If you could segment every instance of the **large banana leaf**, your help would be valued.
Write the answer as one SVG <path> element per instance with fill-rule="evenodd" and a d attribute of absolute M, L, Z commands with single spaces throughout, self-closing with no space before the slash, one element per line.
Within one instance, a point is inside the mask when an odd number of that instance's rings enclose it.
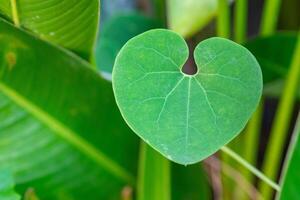
<path fill-rule="evenodd" d="M 54 43 L 71 50 L 86 59 L 90 58 L 94 46 L 99 18 L 99 0 L 22 0 L 18 0 L 16 3 L 16 10 L 21 26 L 25 27 L 43 39 L 47 40 Z M 10 3 L 14 1 L 4 0 L 0 0 L 0 14 L 13 21 L 12 13 L 13 7 Z"/>
<path fill-rule="evenodd" d="M 121 191 L 124 186 L 133 184 L 137 155 L 138 141 L 124 123 L 115 104 L 110 83 L 106 82 L 83 60 L 71 53 L 36 38 L 18 29 L 4 21 L 0 19 L 0 166 L 12 170 L 16 179 L 17 189 L 21 194 L 29 187 L 34 188 L 38 196 L 44 200 L 80 200 L 119 199 Z"/>
<path fill-rule="evenodd" d="M 9 170 L 2 169 L 1 171 L 0 169 L 0 200 L 21 200 L 20 195 L 17 194 L 14 190 L 14 181 L 12 175 Z"/>

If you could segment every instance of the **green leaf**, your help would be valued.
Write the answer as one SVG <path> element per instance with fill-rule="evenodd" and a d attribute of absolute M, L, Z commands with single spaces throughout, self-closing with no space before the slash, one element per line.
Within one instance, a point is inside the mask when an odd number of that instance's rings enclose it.
<path fill-rule="evenodd" d="M 285 82 L 284 80 L 279 80 L 275 81 L 268 83 L 264 85 L 263 94 L 266 96 L 274 98 L 278 98 L 281 95 L 284 88 Z M 300 87 L 298 87 L 298 90 L 296 95 L 298 100 L 300 99 Z"/>
<path fill-rule="evenodd" d="M 199 31 L 212 20 L 217 11 L 217 0 L 167 0 L 167 4 L 168 22 L 169 28 L 185 37 L 189 37 Z"/>
<path fill-rule="evenodd" d="M 101 7 L 100 5 L 101 13 L 101 26 L 110 20 L 110 19 L 119 14 L 122 13 L 132 12 L 132 11 L 136 10 L 136 4 L 135 0 L 101 0 Z M 100 30 L 101 32 L 101 29 Z"/>
<path fill-rule="evenodd" d="M 147 143 L 166 157 L 180 164 L 191 164 L 202 160 L 212 154 L 235 137 L 244 127 L 257 105 L 262 91 L 262 77 L 259 65 L 256 60 L 248 50 L 238 44 L 222 38 L 213 38 L 203 41 L 196 47 L 194 55 L 198 68 L 198 73 L 194 75 L 186 75 L 180 71 L 188 57 L 188 48 L 184 40 L 177 34 L 171 31 L 159 29 L 146 32 L 130 40 L 121 50 L 116 60 L 113 72 L 113 87 L 117 103 L 122 114 L 129 126 Z"/>
<path fill-rule="evenodd" d="M 279 79 L 284 79 L 289 69 L 288 69 L 291 63 L 292 57 L 297 39 L 297 33 L 289 32 L 284 32 L 280 33 L 277 33 L 273 35 L 269 36 L 259 37 L 249 41 L 244 46 L 249 49 L 254 55 L 257 59 L 260 64 L 262 71 L 265 84 Z"/>
<path fill-rule="evenodd" d="M 150 29 L 155 28 L 159 26 L 157 21 L 136 13 L 132 13 L 130 14 L 124 14 L 114 17 L 108 21 L 103 27 L 100 33 L 100 38 L 97 43 L 96 52 L 96 62 L 98 67 L 103 73 L 111 75 L 112 70 L 115 59 L 119 51 L 126 42 L 133 37 Z"/>
<path fill-rule="evenodd" d="M 1 20 L 0 21 L 0 145 L 0 166 L 11 169 L 14 175 L 18 190 L 22 193 L 29 188 L 35 189 L 37 196 L 44 200 L 52 199 L 61 200 L 70 199 L 74 200 L 119 199 L 120 194 L 123 187 L 134 182 L 134 175 L 138 149 L 137 140 L 123 121 L 114 102 L 111 84 L 100 77 L 97 72 L 92 69 L 88 63 L 68 51 L 53 46 L 26 33 Z"/>
<path fill-rule="evenodd" d="M 212 199 L 208 181 L 205 172 L 200 164 L 191 165 L 186 167 L 176 164 L 172 164 L 172 194 L 173 200 L 208 200 Z"/>
<path fill-rule="evenodd" d="M 140 159 L 139 170 L 138 189 L 137 200 L 171 200 L 170 191 L 171 187 L 170 186 L 170 162 L 162 156 L 149 146 L 146 143 L 142 142 L 140 150 Z"/>
<path fill-rule="evenodd" d="M 300 182 L 299 168 L 300 158 L 300 142 L 299 138 L 300 132 L 300 114 L 299 112 L 298 118 L 290 144 L 284 166 L 283 175 L 280 182 L 281 182 L 281 187 L 282 187 L 281 191 L 277 195 L 277 199 L 284 200 L 298 199 L 300 196 L 299 186 Z"/>
<path fill-rule="evenodd" d="M 21 26 L 33 32 L 41 38 L 59 45 L 76 53 L 86 59 L 90 59 L 96 39 L 96 34 L 98 25 L 99 11 L 99 0 L 83 0 L 79 1 L 75 0 L 66 0 L 59 2 L 56 0 L 37 0 L 33 1 L 23 0 L 18 0 L 16 4 L 17 12 Z M 0 13 L 12 21 L 13 21 L 11 1 L 7 0 L 0 0 Z"/>
<path fill-rule="evenodd" d="M 21 200 L 20 195 L 17 194 L 14 190 L 14 181 L 12 175 L 9 170 L 0 170 L 0 200 Z"/>

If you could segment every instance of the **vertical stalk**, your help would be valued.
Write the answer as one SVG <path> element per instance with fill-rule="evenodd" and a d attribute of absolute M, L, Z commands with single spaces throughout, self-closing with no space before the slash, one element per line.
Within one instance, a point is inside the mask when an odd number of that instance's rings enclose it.
<path fill-rule="evenodd" d="M 246 39 L 247 31 L 247 21 L 248 9 L 247 11 L 248 5 L 248 0 L 236 0 L 235 3 L 235 14 L 234 23 L 235 21 L 234 30 L 234 37 L 236 42 L 240 43 L 244 43 Z"/>
<path fill-rule="evenodd" d="M 242 154 L 243 154 L 243 156 L 250 164 L 255 165 L 257 161 L 258 146 L 259 136 L 262 121 L 263 111 L 263 99 L 262 99 L 257 108 L 251 119 L 248 123 L 245 133 L 244 138 L 245 143 L 243 148 L 244 150 Z M 249 182 L 253 182 L 253 175 L 248 171 L 244 173 L 243 173 Z"/>
<path fill-rule="evenodd" d="M 227 0 L 218 0 L 218 7 L 217 26 L 217 36 L 225 38 L 230 38 L 230 10 L 229 1 Z M 223 193 L 223 198 L 224 200 L 229 199 L 227 200 L 231 199 L 231 193 L 233 184 L 232 180 L 231 180 L 222 173 L 222 177 Z M 222 152 L 221 154 L 221 158 L 224 163 L 229 163 L 230 161 L 230 157 L 226 154 Z M 221 169 L 223 173 L 224 171 L 224 166 L 221 166 Z"/>
<path fill-rule="evenodd" d="M 170 162 L 157 152 L 145 143 L 141 142 L 140 152 L 138 178 L 138 183 L 137 200 L 171 200 L 170 183 Z"/>
<path fill-rule="evenodd" d="M 13 21 L 16 27 L 20 27 L 20 23 L 18 13 L 17 7 L 17 3 L 16 0 L 10 0 L 12 12 Z"/>
<path fill-rule="evenodd" d="M 281 0 L 266 0 L 265 3 L 263 12 L 262 16 L 261 27 L 261 35 L 268 35 L 272 33 L 273 33 L 276 28 L 277 22 L 278 22 L 279 10 L 281 4 Z"/>
<path fill-rule="evenodd" d="M 286 139 L 292 113 L 293 109 L 293 105 L 296 97 L 296 91 L 299 86 L 300 74 L 300 31 L 298 34 L 298 39 L 294 53 L 291 65 L 286 81 L 285 85 L 279 104 L 275 117 L 273 125 L 271 129 L 270 140 L 268 145 L 266 151 L 265 159 L 263 165 L 263 172 L 268 176 L 274 180 L 276 179 L 279 168 L 284 146 Z M 259 188 L 263 196 L 267 200 L 272 197 L 272 191 L 270 187 L 264 183 L 260 182 Z"/>
<path fill-rule="evenodd" d="M 241 154 L 245 160 L 254 166 L 256 165 L 257 161 L 257 157 L 260 132 L 262 122 L 263 112 L 263 107 L 264 109 L 263 103 L 263 99 L 262 99 L 257 108 L 251 119 L 249 121 L 245 130 L 243 134 L 244 134 L 242 139 L 243 141 L 243 147 L 241 150 Z M 254 177 L 252 173 L 244 168 L 241 168 L 240 170 L 245 179 L 250 183 L 254 184 Z M 241 192 L 238 186 L 235 191 L 238 196 L 237 199 L 249 199 L 247 195 L 246 197 L 243 192 Z"/>
<path fill-rule="evenodd" d="M 230 11 L 229 4 L 228 0 L 218 0 L 218 9 L 217 26 L 217 34 L 219 37 L 230 38 Z"/>

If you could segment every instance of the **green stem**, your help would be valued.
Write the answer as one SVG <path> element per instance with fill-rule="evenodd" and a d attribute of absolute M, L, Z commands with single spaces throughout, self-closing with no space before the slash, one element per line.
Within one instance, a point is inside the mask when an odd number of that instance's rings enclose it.
<path fill-rule="evenodd" d="M 267 35 L 271 34 L 275 31 L 278 19 L 279 13 L 279 9 L 281 4 L 281 0 L 266 0 L 265 3 L 262 17 L 261 26 L 261 35 Z"/>
<path fill-rule="evenodd" d="M 138 187 L 137 200 L 171 200 L 170 188 L 170 162 L 157 152 L 145 143 L 141 141 L 138 175 Z"/>
<path fill-rule="evenodd" d="M 247 21 L 248 9 L 247 11 L 248 5 L 248 0 L 236 0 L 235 3 L 235 19 L 234 17 L 235 23 L 234 27 L 235 29 L 235 41 L 239 43 L 241 43 L 245 42 L 247 33 Z"/>
<path fill-rule="evenodd" d="M 12 0 L 10 1 L 11 5 L 12 13 L 13 21 L 16 27 L 20 27 L 20 23 L 18 13 L 17 7 L 17 3 L 16 0 Z"/>
<path fill-rule="evenodd" d="M 285 86 L 280 100 L 271 131 L 269 143 L 266 150 L 266 155 L 263 165 L 263 172 L 274 180 L 276 179 L 280 164 L 285 143 L 287 136 L 294 104 L 296 96 L 296 91 L 299 87 L 300 73 L 300 32 L 298 33 L 298 39 L 294 53 L 290 69 L 287 78 Z M 259 188 L 264 198 L 270 199 L 272 195 L 272 191 L 268 186 L 263 183 L 260 183 Z"/>
<path fill-rule="evenodd" d="M 228 0 L 218 0 L 218 7 L 217 26 L 217 36 L 225 38 L 230 38 L 230 8 Z M 224 173 L 222 173 L 222 178 L 223 194 L 223 198 L 224 200 L 231 199 L 231 194 L 233 186 L 233 184 L 232 180 L 225 176 L 224 177 Z M 222 163 L 230 163 L 230 158 L 225 154 L 221 154 L 221 157 Z M 224 171 L 224 166 L 221 166 L 221 170 Z"/>
<path fill-rule="evenodd" d="M 218 0 L 218 10 L 217 27 L 217 35 L 220 37 L 229 38 L 230 36 L 230 9 L 228 0 Z"/>
<path fill-rule="evenodd" d="M 257 108 L 251 119 L 250 119 L 244 132 L 242 137 L 243 143 L 242 150 L 241 148 L 242 155 L 246 161 L 255 166 L 257 161 L 257 155 L 259 140 L 260 131 L 261 127 L 263 112 L 263 99 L 262 99 Z M 242 175 L 244 176 L 246 180 L 253 184 L 254 184 L 254 175 L 244 168 L 240 169 Z M 239 195 L 238 199 L 248 199 L 248 197 L 244 195 L 245 194 L 240 191 L 239 186 L 236 189 L 237 194 Z"/>
<path fill-rule="evenodd" d="M 276 183 L 274 182 L 257 169 L 250 164 L 245 160 L 237 154 L 227 147 L 225 146 L 224 146 L 220 149 L 224 152 L 239 163 L 254 174 L 263 181 L 277 191 L 280 191 L 280 186 Z"/>

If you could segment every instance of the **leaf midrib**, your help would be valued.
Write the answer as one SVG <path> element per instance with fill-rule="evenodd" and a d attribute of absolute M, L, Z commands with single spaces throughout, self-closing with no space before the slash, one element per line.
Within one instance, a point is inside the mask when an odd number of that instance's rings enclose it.
<path fill-rule="evenodd" d="M 104 168 L 116 177 L 122 180 L 131 184 L 134 184 L 134 176 L 112 160 L 107 156 L 82 138 L 74 131 L 52 116 L 44 111 L 32 102 L 21 95 L 16 91 L 8 86 L 4 83 L 0 81 L 0 91 L 4 93 L 11 100 L 31 114 L 33 116 L 46 125 L 57 135 L 73 146 L 81 152 L 92 160 L 99 166 Z"/>

